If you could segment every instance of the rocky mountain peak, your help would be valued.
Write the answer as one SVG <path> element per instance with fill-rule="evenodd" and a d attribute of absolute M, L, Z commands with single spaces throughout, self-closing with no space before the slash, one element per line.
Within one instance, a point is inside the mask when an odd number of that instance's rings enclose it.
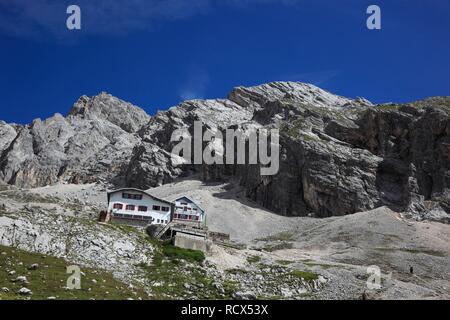
<path fill-rule="evenodd" d="M 247 105 L 256 107 L 264 105 L 268 102 L 275 101 L 285 100 L 301 104 L 310 105 L 321 107 L 339 107 L 352 104 L 363 104 L 368 106 L 372 104 L 367 100 L 360 98 L 354 100 L 336 95 L 322 89 L 314 85 L 300 82 L 273 82 L 251 87 L 237 87 L 229 94 L 228 99 L 236 103 L 243 105 Z"/>
<path fill-rule="evenodd" d="M 56 115 L 44 121 L 36 120 L 31 126 L 17 126 L 0 122 L 0 181 L 23 187 L 34 187 L 61 182 L 84 183 L 96 181 L 117 187 L 130 186 L 144 189 L 168 183 L 192 173 L 201 176 L 204 181 L 238 181 L 250 199 L 277 213 L 289 216 L 310 214 L 321 217 L 350 214 L 386 205 L 395 210 L 412 212 L 419 216 L 449 217 L 450 211 L 450 102 L 448 97 L 435 97 L 413 103 L 374 105 L 364 98 L 351 99 L 332 94 L 313 85 L 296 82 L 274 82 L 252 87 L 238 87 L 232 90 L 227 99 L 187 101 L 150 117 L 142 109 L 106 93 L 91 97 L 83 96 L 77 101 L 66 118 Z M 172 133 L 179 128 L 192 129 L 194 121 L 202 121 L 206 127 L 222 130 L 227 127 L 276 128 L 280 129 L 280 171 L 274 176 L 260 176 L 260 167 L 247 165 L 175 166 L 171 163 Z"/>
<path fill-rule="evenodd" d="M 145 111 L 138 107 L 113 96 L 105 92 L 103 92 L 95 96 L 91 97 L 84 95 L 80 97 L 69 112 L 69 116 L 80 117 L 86 119 L 93 119 L 97 118 L 104 119 L 118 126 L 124 130 L 130 133 L 136 132 L 149 121 L 150 117 Z"/>

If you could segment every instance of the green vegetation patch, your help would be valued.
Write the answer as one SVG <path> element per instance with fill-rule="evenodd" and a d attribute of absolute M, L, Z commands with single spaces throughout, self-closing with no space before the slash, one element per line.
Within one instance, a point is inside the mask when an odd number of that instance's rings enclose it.
<path fill-rule="evenodd" d="M 261 261 L 261 257 L 257 255 L 254 255 L 247 257 L 247 262 L 251 264 L 257 263 Z"/>
<path fill-rule="evenodd" d="M 319 267 L 323 269 L 335 268 L 348 269 L 349 267 L 344 265 L 328 263 L 317 262 L 317 261 L 310 259 L 305 259 L 301 262 L 305 265 L 309 267 Z"/>
<path fill-rule="evenodd" d="M 169 243 L 162 243 L 155 240 L 150 240 L 155 247 L 153 260 L 150 266 L 144 265 L 140 265 L 146 274 L 147 279 L 152 289 L 152 296 L 156 299 L 166 300 L 177 299 L 214 299 L 231 298 L 225 294 L 223 296 L 214 285 L 214 280 L 210 277 L 202 266 L 205 257 L 203 252 L 199 251 L 180 248 L 176 247 Z"/>
<path fill-rule="evenodd" d="M 277 295 L 273 295 L 271 296 L 267 296 L 269 297 L 264 296 L 260 296 L 259 295 L 258 300 L 284 300 L 284 297 Z"/>
<path fill-rule="evenodd" d="M 81 289 L 77 290 L 67 290 L 67 278 L 72 274 L 66 274 L 67 266 L 72 265 L 63 259 L 47 255 L 32 253 L 10 247 L 0 246 L 0 300 L 13 300 L 22 299 L 45 300 L 51 297 L 60 300 L 87 300 L 91 299 L 102 300 L 122 300 L 130 298 L 135 299 L 149 299 L 144 290 L 136 288 L 132 290 L 124 283 L 114 278 L 111 273 L 104 271 L 81 267 Z M 32 295 L 21 295 L 17 292 L 24 287 L 32 291 Z M 20 276 L 25 276 L 28 283 L 21 283 L 15 280 Z M 29 267 L 35 264 L 39 265 L 34 269 Z"/>
<path fill-rule="evenodd" d="M 231 297 L 235 292 L 239 291 L 239 289 L 240 287 L 238 282 L 237 281 L 229 280 L 224 280 L 222 284 L 226 296 Z"/>
<path fill-rule="evenodd" d="M 268 252 L 272 252 L 274 251 L 287 249 L 291 249 L 293 248 L 293 244 L 289 242 L 279 242 L 281 243 L 270 244 L 265 246 L 263 249 Z"/>
<path fill-rule="evenodd" d="M 310 281 L 317 280 L 318 278 L 318 274 L 312 272 L 300 270 L 294 270 L 290 272 L 290 275 L 300 278 L 305 279 L 303 280 Z"/>
<path fill-rule="evenodd" d="M 123 233 L 127 235 L 135 234 L 138 235 L 143 236 L 145 233 L 139 227 L 131 226 L 123 224 L 113 223 L 115 222 L 109 222 L 111 223 L 107 223 L 101 224 L 101 226 L 115 230 Z"/>
<path fill-rule="evenodd" d="M 394 111 L 398 110 L 401 106 L 402 105 L 394 104 L 386 104 L 382 105 L 380 105 L 376 108 L 379 110 L 386 111 Z"/>
<path fill-rule="evenodd" d="M 8 190 L 0 193 L 0 197 L 7 197 L 7 198 L 15 200 L 22 203 L 39 203 L 56 204 L 60 203 L 60 200 L 54 197 L 47 195 L 48 196 L 43 196 L 35 193 L 29 192 L 20 192 L 13 190 Z"/>
<path fill-rule="evenodd" d="M 203 252 L 198 250 L 185 249 L 174 246 L 170 244 L 166 244 L 162 246 L 163 253 L 164 255 L 169 258 L 174 259 L 183 259 L 190 262 L 195 262 L 200 263 L 204 261 L 205 260 L 205 256 Z"/>
<path fill-rule="evenodd" d="M 399 248 L 377 247 L 379 248 L 375 248 L 375 250 L 384 251 L 400 251 L 409 253 L 414 254 L 424 254 L 439 257 L 446 257 L 447 253 L 441 251 L 425 249 L 419 249 Z"/>
<path fill-rule="evenodd" d="M 249 272 L 243 269 L 233 268 L 230 269 L 227 269 L 226 271 L 227 273 L 236 275 L 237 274 L 245 274 Z"/>
<path fill-rule="evenodd" d="M 286 266 L 287 265 L 294 263 L 293 261 L 285 260 L 276 260 L 275 262 L 280 265 Z"/>

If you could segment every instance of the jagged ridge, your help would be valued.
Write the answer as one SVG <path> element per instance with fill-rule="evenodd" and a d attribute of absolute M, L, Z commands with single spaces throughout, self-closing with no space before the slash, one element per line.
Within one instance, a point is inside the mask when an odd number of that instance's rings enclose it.
<path fill-rule="evenodd" d="M 58 115 L 44 121 L 36 120 L 29 126 L 23 126 L 0 123 L 0 180 L 22 187 L 31 187 L 64 182 L 80 183 L 96 181 L 113 184 L 147 188 L 167 183 L 178 177 L 197 172 L 207 181 L 235 179 L 246 189 L 248 197 L 279 214 L 327 216 L 348 214 L 387 205 L 396 210 L 407 210 L 418 216 L 446 220 L 450 211 L 449 196 L 450 174 L 450 102 L 448 97 L 438 97 L 403 105 L 391 104 L 375 106 L 363 98 L 350 99 L 334 95 L 312 85 L 292 82 L 276 82 L 248 88 L 240 87 L 234 89 L 226 99 L 187 101 L 151 117 L 141 109 L 104 93 L 91 98 L 82 96 L 66 117 Z M 170 160 L 171 143 L 170 138 L 174 129 L 191 128 L 195 120 L 202 120 L 206 127 L 222 129 L 231 126 L 262 127 L 278 127 L 281 131 L 281 163 L 279 173 L 272 177 L 261 177 L 257 166 L 196 166 L 174 167 Z"/>

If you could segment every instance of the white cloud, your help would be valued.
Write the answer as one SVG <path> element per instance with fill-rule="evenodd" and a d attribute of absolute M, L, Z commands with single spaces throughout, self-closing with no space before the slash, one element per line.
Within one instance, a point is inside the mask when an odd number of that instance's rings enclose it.
<path fill-rule="evenodd" d="M 82 19 L 82 31 L 86 34 L 106 34 L 110 35 L 127 33 L 134 30 L 145 30 L 150 28 L 158 21 L 183 19 L 209 11 L 210 0 L 104 0 L 61 0 L 57 1 L 47 0 L 0 0 L 0 32 L 12 36 L 31 36 L 49 32 L 56 37 L 67 31 L 65 21 L 67 19 L 66 8 L 73 3 L 81 7 Z"/>
<path fill-rule="evenodd" d="M 230 6 L 247 6 L 271 3 L 279 3 L 286 6 L 301 0 L 113 0 L 18 0 L 0 0 L 0 33 L 12 36 L 20 36 L 24 37 L 46 35 L 50 34 L 56 37 L 67 35 L 65 22 L 67 18 L 66 10 L 67 6 L 74 4 L 81 7 L 82 17 L 82 34 L 105 34 L 109 35 L 126 34 L 132 31 L 151 29 L 157 22 L 180 20 L 207 13 L 213 8 L 223 5 Z"/>
<path fill-rule="evenodd" d="M 210 82 L 210 78 L 207 72 L 200 68 L 196 67 L 191 67 L 187 78 L 185 82 L 179 91 L 179 96 L 182 100 L 186 100 L 199 99 L 205 98 L 206 91 L 208 86 Z"/>

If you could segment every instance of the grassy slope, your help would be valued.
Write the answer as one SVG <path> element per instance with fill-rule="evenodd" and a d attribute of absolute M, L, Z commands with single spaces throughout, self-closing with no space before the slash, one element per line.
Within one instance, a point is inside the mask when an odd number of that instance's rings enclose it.
<path fill-rule="evenodd" d="M 70 275 L 66 273 L 66 267 L 71 264 L 62 259 L 46 255 L 31 253 L 9 247 L 0 246 L 0 299 L 8 300 L 17 299 L 26 299 L 29 297 L 36 300 L 45 299 L 52 296 L 58 299 L 78 299 L 82 300 L 95 299 L 110 299 L 114 300 L 131 298 L 136 299 L 140 298 L 145 299 L 147 297 L 144 291 L 139 289 L 130 290 L 127 285 L 117 280 L 108 272 L 84 268 L 80 268 L 84 274 L 81 278 L 81 290 L 69 290 L 65 289 L 67 280 Z M 12 281 L 19 276 L 26 276 L 29 284 L 25 286 L 34 293 L 30 296 L 22 296 L 18 294 L 19 289 L 24 286 L 20 284 Z M 29 270 L 28 268 L 35 263 L 39 264 L 38 270 Z M 8 288 L 10 292 L 5 292 L 1 289 L 5 287 Z M 9 274 L 10 271 L 16 271 L 14 275 Z"/>
<path fill-rule="evenodd" d="M 205 258 L 203 253 L 200 251 L 185 249 L 175 247 L 168 243 L 161 244 L 155 240 L 152 240 L 156 249 L 154 258 L 151 266 L 141 266 L 147 274 L 147 278 L 152 284 L 153 297 L 156 299 L 179 299 L 196 297 L 202 299 L 222 299 L 230 296 L 220 296 L 217 290 L 213 285 L 213 281 L 200 266 Z"/>
<path fill-rule="evenodd" d="M 122 225 L 107 224 L 102 227 L 111 228 L 124 233 L 124 236 L 131 233 L 136 234 L 155 248 L 155 255 L 151 266 L 143 265 L 139 266 L 146 275 L 153 293 L 149 296 L 140 288 L 129 289 L 127 285 L 114 278 L 111 273 L 106 271 L 82 268 L 81 290 L 65 290 L 67 280 L 70 275 L 66 273 L 66 267 L 72 264 L 63 259 L 47 255 L 28 252 L 10 247 L 0 246 L 0 299 L 33 299 L 38 300 L 53 297 L 60 299 L 77 299 L 81 300 L 94 299 L 111 299 L 118 300 L 130 298 L 137 299 L 176 299 L 188 297 L 194 294 L 200 298 L 224 298 L 218 295 L 217 289 L 212 286 L 213 280 L 206 275 L 205 271 L 199 268 L 205 258 L 203 253 L 199 251 L 177 248 L 169 244 L 160 242 L 152 239 L 135 228 Z M 29 284 L 25 286 L 34 293 L 29 296 L 22 296 L 17 292 L 24 286 L 14 281 L 18 276 L 26 276 Z M 27 269 L 34 263 L 40 264 L 36 271 Z M 87 219 L 73 218 L 88 223 L 94 223 Z M 191 290 L 186 289 L 185 284 L 193 285 Z M 8 288 L 9 292 L 4 292 L 1 288 Z M 9 271 L 16 271 L 12 276 Z"/>

